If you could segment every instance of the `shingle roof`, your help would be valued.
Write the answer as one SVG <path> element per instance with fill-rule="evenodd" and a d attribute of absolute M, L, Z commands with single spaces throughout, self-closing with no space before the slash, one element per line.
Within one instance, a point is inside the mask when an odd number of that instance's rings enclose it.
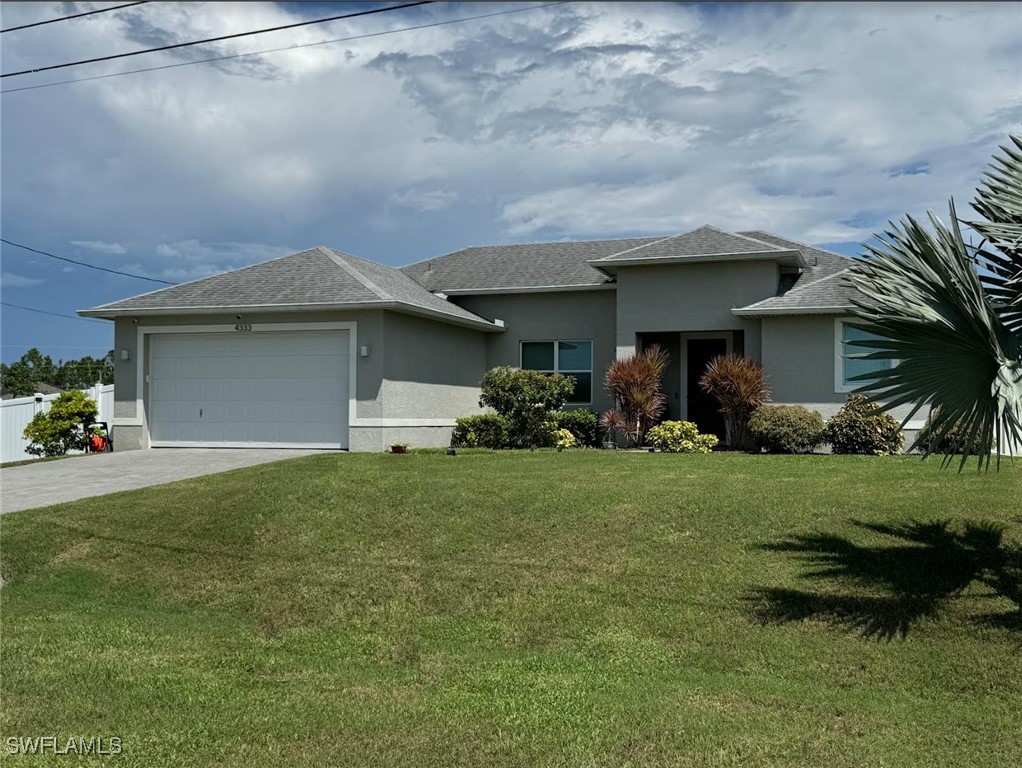
<path fill-rule="evenodd" d="M 851 308 L 851 297 L 857 296 L 857 292 L 844 278 L 848 268 L 855 260 L 849 257 L 761 231 L 747 231 L 742 234 L 780 246 L 799 248 L 807 264 L 799 275 L 782 274 L 777 296 L 734 310 L 736 314 L 784 314 L 788 312 L 804 312 L 819 308 Z"/>
<path fill-rule="evenodd" d="M 187 310 L 206 310 L 239 307 L 269 309 L 283 307 L 386 306 L 448 317 L 453 320 L 493 326 L 488 321 L 430 292 L 399 270 L 324 247 L 318 247 L 284 257 L 85 310 L 79 314 L 103 317 L 132 312 Z"/>
<path fill-rule="evenodd" d="M 502 288 L 533 288 L 555 286 L 587 286 L 611 282 L 607 275 L 589 265 L 589 261 L 659 241 L 661 237 L 483 246 L 469 247 L 404 267 L 402 271 L 431 291 L 495 290 Z"/>
<path fill-rule="evenodd" d="M 847 278 L 849 271 L 845 269 L 806 284 L 800 284 L 783 295 L 772 297 L 750 305 L 733 310 L 737 315 L 776 314 L 788 314 L 849 308 L 853 307 L 851 299 L 859 294 Z"/>
<path fill-rule="evenodd" d="M 699 257 L 726 256 L 742 254 L 771 252 L 782 253 L 793 250 L 791 247 L 780 246 L 742 235 L 734 234 L 706 225 L 685 233 L 665 238 L 627 250 L 612 254 L 599 260 L 606 262 L 637 259 L 666 259 Z"/>
<path fill-rule="evenodd" d="M 845 269 L 853 263 L 854 259 L 849 257 L 766 232 L 760 231 L 746 231 L 738 233 L 747 236 L 782 247 L 798 249 L 802 254 L 806 264 L 802 273 L 791 287 L 799 284 L 804 285 Z"/>

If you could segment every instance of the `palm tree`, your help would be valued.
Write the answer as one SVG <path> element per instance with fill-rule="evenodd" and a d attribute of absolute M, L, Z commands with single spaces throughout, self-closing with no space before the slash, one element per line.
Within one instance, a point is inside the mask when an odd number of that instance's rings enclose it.
<path fill-rule="evenodd" d="M 993 446 L 1022 445 L 1022 145 L 1022 138 L 1014 136 L 986 172 L 972 207 L 984 219 L 960 223 L 952 201 L 950 228 L 930 212 L 930 228 L 910 216 L 876 237 L 878 245 L 865 245 L 870 257 L 851 267 L 851 281 L 864 297 L 855 303 L 858 326 L 882 338 L 853 342 L 873 350 L 866 358 L 900 361 L 896 366 L 856 378 L 867 382 L 859 390 L 882 391 L 886 401 L 882 408 L 888 410 L 905 403 L 914 406 L 909 418 L 925 405 L 932 407 L 929 441 L 913 444 L 925 454 L 955 429 L 967 445 L 979 445 L 979 467 L 989 466 Z M 983 238 L 978 245 L 967 244 L 959 224 L 969 226 Z M 960 468 L 968 459 L 965 451 Z"/>

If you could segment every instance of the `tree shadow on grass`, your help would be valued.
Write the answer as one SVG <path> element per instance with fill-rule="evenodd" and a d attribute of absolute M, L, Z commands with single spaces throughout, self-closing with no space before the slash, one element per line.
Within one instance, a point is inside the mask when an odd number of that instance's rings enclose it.
<path fill-rule="evenodd" d="M 974 581 L 986 586 L 992 594 L 988 597 L 1003 604 L 1002 597 L 1014 604 L 1014 610 L 993 612 L 977 617 L 979 621 L 1022 632 L 1022 548 L 1004 543 L 1004 527 L 967 521 L 954 527 L 949 520 L 890 525 L 855 522 L 857 526 L 894 541 L 864 546 L 844 537 L 829 535 L 801 535 L 760 547 L 765 550 L 793 555 L 807 565 L 802 577 L 820 583 L 819 591 L 759 587 L 749 597 L 756 618 L 768 624 L 814 620 L 862 633 L 866 637 L 888 640 L 905 636 L 916 621 L 941 615 Z"/>

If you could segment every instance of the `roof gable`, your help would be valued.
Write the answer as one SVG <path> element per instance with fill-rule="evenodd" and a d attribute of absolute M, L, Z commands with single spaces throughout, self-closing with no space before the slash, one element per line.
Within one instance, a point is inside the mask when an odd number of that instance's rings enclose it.
<path fill-rule="evenodd" d="M 725 256 L 748 254 L 774 253 L 783 254 L 793 249 L 757 240 L 746 236 L 725 232 L 709 225 L 705 225 L 688 232 L 665 238 L 627 250 L 612 254 L 597 261 L 614 262 L 644 259 L 668 259 Z"/>
<path fill-rule="evenodd" d="M 492 323 L 428 291 L 399 270 L 324 247 L 317 247 L 284 257 L 111 303 L 79 312 L 87 316 L 109 317 L 136 312 L 141 314 L 195 311 L 224 311 L 239 308 L 266 310 L 371 307 L 384 307 L 494 328 Z"/>

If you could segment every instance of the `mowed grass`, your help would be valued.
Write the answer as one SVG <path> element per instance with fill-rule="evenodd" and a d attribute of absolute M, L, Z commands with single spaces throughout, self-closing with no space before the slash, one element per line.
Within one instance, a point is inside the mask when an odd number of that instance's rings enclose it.
<path fill-rule="evenodd" d="M 1022 465 L 1007 466 L 998 474 L 955 473 L 915 458 L 692 456 L 587 451 L 385 455 L 319 455 L 3 517 L 2 736 L 120 736 L 125 751 L 106 764 L 142 766 L 1017 766 L 1022 752 L 1022 623 L 1018 622 L 1022 572 Z M 26 763 L 63 765 L 78 758 L 29 756 Z"/>

